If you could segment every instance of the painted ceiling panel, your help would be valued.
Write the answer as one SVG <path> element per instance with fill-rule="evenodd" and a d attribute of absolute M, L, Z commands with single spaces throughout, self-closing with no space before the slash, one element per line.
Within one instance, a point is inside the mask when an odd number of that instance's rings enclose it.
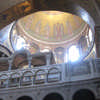
<path fill-rule="evenodd" d="M 36 39 L 48 42 L 56 42 L 67 41 L 72 38 L 76 36 L 82 31 L 86 24 L 82 19 L 77 16 L 67 13 L 56 11 L 40 11 L 42 12 L 37 12 L 28 16 L 25 17 L 21 19 L 17 22 L 18 26 L 22 28 L 20 29 L 23 29 L 25 33 L 29 35 L 33 38 L 37 38 Z"/>
<path fill-rule="evenodd" d="M 96 0 L 97 4 L 100 10 L 100 0 Z"/>
<path fill-rule="evenodd" d="M 11 7 L 12 6 L 13 6 L 24 1 L 27 1 L 25 0 L 0 0 L 0 12 L 1 12 Z M 2 2 L 2 3 L 1 4 L 1 2 Z"/>

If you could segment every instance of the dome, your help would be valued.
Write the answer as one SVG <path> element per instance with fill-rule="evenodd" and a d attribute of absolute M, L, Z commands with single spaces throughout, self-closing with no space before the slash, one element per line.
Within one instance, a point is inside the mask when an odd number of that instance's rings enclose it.
<path fill-rule="evenodd" d="M 46 43 L 56 43 L 61 42 L 68 41 L 74 37 L 74 38 L 82 31 L 86 24 L 80 17 L 67 13 L 62 12 L 58 11 L 39 11 L 41 12 L 37 12 L 27 16 L 19 20 L 17 23 L 22 30 L 32 38 L 37 39 L 35 40 L 40 41 Z"/>
<path fill-rule="evenodd" d="M 11 42 L 12 46 L 15 51 L 18 50 L 23 49 L 21 48 L 27 49 L 33 54 L 37 52 L 52 51 L 54 54 L 57 61 L 61 63 L 64 62 L 66 52 L 69 52 L 71 46 L 75 47 L 74 48 L 74 50 L 80 50 L 76 52 L 79 53 L 80 57 L 83 58 L 88 55 L 93 45 L 93 35 L 92 31 L 87 23 L 79 17 L 75 15 L 68 13 L 57 11 L 39 11 L 24 17 L 18 20 L 13 26 L 11 33 Z"/>

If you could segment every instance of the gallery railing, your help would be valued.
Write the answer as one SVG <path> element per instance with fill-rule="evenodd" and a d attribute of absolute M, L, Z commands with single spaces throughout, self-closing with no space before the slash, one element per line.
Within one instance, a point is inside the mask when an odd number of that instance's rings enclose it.
<path fill-rule="evenodd" d="M 19 70 L 5 71 L 0 73 L 0 88 L 4 88 L 15 87 L 27 86 L 31 85 L 33 86 L 37 85 L 50 83 L 55 82 L 61 81 L 62 77 L 61 79 L 62 75 L 60 74 L 62 74 L 60 68 L 61 70 L 61 66 L 60 64 L 58 65 L 44 66 L 36 68 L 25 69 Z"/>
<path fill-rule="evenodd" d="M 100 78 L 100 59 L 94 59 L 96 60 L 91 59 L 91 60 L 81 62 L 73 63 L 69 63 L 71 62 L 64 64 L 57 64 L 45 66 L 30 68 L 26 69 L 22 69 L 7 71 L 0 72 L 0 88 L 8 88 L 17 87 L 19 88 L 25 86 L 23 87 L 28 86 L 34 86 L 32 87 L 39 85 L 37 86 L 46 85 L 50 85 L 56 83 L 56 84 L 61 83 L 68 82 L 72 82 L 80 80 L 86 80 L 97 78 L 95 79 Z"/>

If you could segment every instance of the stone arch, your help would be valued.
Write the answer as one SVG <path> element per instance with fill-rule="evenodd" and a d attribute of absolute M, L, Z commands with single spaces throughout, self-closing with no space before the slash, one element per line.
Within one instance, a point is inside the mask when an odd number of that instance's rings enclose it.
<path fill-rule="evenodd" d="M 6 74 L 1 74 L 0 78 L 3 79 L 8 79 L 8 75 Z"/>
<path fill-rule="evenodd" d="M 51 68 L 50 68 L 48 72 L 48 73 L 57 72 L 59 71 L 59 69 L 55 67 Z"/>
<path fill-rule="evenodd" d="M 51 93 L 47 95 L 46 95 L 43 100 L 64 100 L 63 96 L 61 94 L 57 93 Z"/>
<path fill-rule="evenodd" d="M 94 25 L 94 21 L 92 19 L 90 15 L 93 15 L 91 14 L 89 15 L 89 13 L 91 13 L 91 11 L 88 10 L 90 8 L 88 8 L 84 4 L 87 3 L 89 5 L 88 2 L 81 1 L 83 2 L 83 6 L 82 3 L 79 2 L 76 2 L 74 0 L 68 0 L 66 1 L 66 0 L 62 0 L 62 3 L 60 3 L 60 0 L 58 0 L 57 2 L 55 2 L 55 4 L 53 3 L 53 1 L 50 1 L 48 0 L 46 1 L 46 0 L 42 0 L 42 1 L 37 0 L 37 2 L 35 3 L 35 6 L 33 7 L 33 4 L 27 1 L 28 2 L 28 6 L 23 4 L 26 2 L 26 0 L 25 0 L 25 2 L 24 2 L 21 4 L 21 2 L 19 3 L 19 5 L 15 5 L 15 6 L 14 5 L 12 9 L 9 7 L 10 8 L 9 11 L 7 12 L 8 11 L 4 12 L 1 14 L 2 20 L 6 21 L 9 17 L 12 12 L 15 12 L 15 14 L 18 14 L 18 18 L 14 18 L 15 16 L 12 16 L 12 18 L 10 17 L 12 20 L 11 21 L 15 20 L 15 19 L 18 19 L 21 18 L 23 16 L 27 15 L 27 14 L 34 12 L 34 11 L 40 11 L 41 10 L 41 11 L 44 10 L 44 11 L 49 9 L 49 10 L 57 10 L 57 11 L 69 12 L 69 13 L 72 13 L 77 15 L 80 16 L 83 20 L 85 20 L 91 27 L 94 30 L 94 27 L 95 25 Z M 28 12 L 24 12 L 25 11 L 28 11 L 24 9 L 28 9 L 27 7 L 29 7 L 30 8 Z M 18 8 L 18 11 L 11 11 L 11 10 L 15 10 L 13 8 L 16 8 L 17 9 Z M 3 23 L 3 21 L 2 22 L 0 26 L 3 25 L 2 23 Z M 11 22 L 9 22 L 4 25 L 6 25 Z M 20 13 L 17 13 L 18 11 L 20 11 Z M 9 12 L 11 11 L 11 13 L 8 13 Z M 32 0 L 34 2 L 34 0 Z M 88 13 L 88 11 L 90 12 Z M 6 12 L 7 12 L 7 15 Z M 36 7 L 34 8 L 34 7 Z M 23 9 L 23 8 L 25 8 Z M 34 10 L 34 9 L 36 9 Z M 86 16 L 84 17 L 84 16 Z M 85 18 L 85 17 L 87 17 Z M 9 20 L 10 21 L 10 19 Z M 90 19 L 88 20 L 88 19 Z M 22 5 L 22 6 L 21 6 Z M 19 7 L 20 6 L 20 7 Z M 32 6 L 32 7 L 31 7 Z M 91 7 L 92 8 L 92 7 Z M 12 14 L 13 15 L 13 14 Z M 17 15 L 16 15 L 17 16 Z M 4 22 L 5 23 L 5 22 Z"/>
<path fill-rule="evenodd" d="M 7 47 L 2 44 L 0 44 L 0 57 L 7 57 L 11 56 L 12 52 L 10 51 L 8 47 Z"/>
<path fill-rule="evenodd" d="M 22 96 L 17 99 L 18 100 L 33 100 L 32 97 L 28 96 Z"/>
<path fill-rule="evenodd" d="M 33 72 L 31 71 L 25 71 L 22 76 L 21 79 L 21 85 L 31 85 L 33 81 Z"/>
<path fill-rule="evenodd" d="M 45 70 L 38 70 L 35 74 L 35 83 L 37 84 L 44 83 L 46 78 L 46 74 Z"/>
<path fill-rule="evenodd" d="M 95 96 L 93 92 L 87 89 L 81 89 L 77 91 L 76 91 L 73 96 L 72 99 L 73 100 L 95 100 Z"/>
<path fill-rule="evenodd" d="M 10 76 L 9 81 L 10 82 L 9 86 L 18 86 L 19 84 L 20 78 L 21 76 L 19 72 L 17 73 L 16 71 L 14 74 L 13 72 Z"/>
<path fill-rule="evenodd" d="M 2 74 L 0 77 L 0 87 L 3 88 L 7 87 L 8 83 L 8 78 L 9 78 L 7 74 Z"/>
<path fill-rule="evenodd" d="M 14 4 L 10 1 L 9 3 L 13 4 L 8 6 L 9 9 L 5 8 L 6 6 L 1 10 L 2 13 L 1 14 L 2 22 L 0 24 L 0 28 L 1 28 L 15 20 L 20 18 L 26 15 L 34 12 L 35 11 L 49 10 L 54 10 L 66 12 L 72 13 L 77 15 L 81 17 L 82 18 L 81 14 L 82 15 L 83 15 L 87 12 L 88 17 L 90 15 L 91 15 L 90 17 L 92 16 L 94 20 L 95 15 L 93 16 L 93 10 L 92 12 L 90 11 L 95 9 L 92 9 L 95 7 L 92 5 L 91 9 L 85 5 L 88 5 L 89 7 L 90 3 L 91 2 L 85 1 L 81 1 L 83 2 L 77 1 L 77 2 L 73 0 L 62 0 L 62 3 L 60 3 L 60 0 L 56 1 L 58 2 L 53 3 L 53 1 L 49 0 L 51 1 L 47 0 L 41 0 L 43 1 L 37 0 L 34 4 L 34 0 L 30 1 L 32 0 L 29 1 L 25 0 L 24 2 L 20 1 L 19 2 Z M 90 18 L 89 22 L 87 19 L 83 18 L 85 21 L 89 23 L 89 25 L 93 25 L 91 18 Z M 15 12 L 16 16 L 12 14 L 14 13 L 12 12 Z M 25 9 L 22 8 L 24 7 Z M 20 11 L 19 13 L 17 12 Z"/>
<path fill-rule="evenodd" d="M 58 68 L 51 68 L 50 70 L 49 68 L 48 75 L 48 82 L 52 82 L 59 81 L 61 78 L 61 74 Z"/>

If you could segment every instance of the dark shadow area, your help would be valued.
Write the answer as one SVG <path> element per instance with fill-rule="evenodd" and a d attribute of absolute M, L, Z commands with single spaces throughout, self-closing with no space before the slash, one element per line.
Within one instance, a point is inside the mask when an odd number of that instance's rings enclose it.
<path fill-rule="evenodd" d="M 62 96 L 60 94 L 56 93 L 50 93 L 52 94 L 48 94 L 44 99 L 45 100 L 64 100 Z"/>
<path fill-rule="evenodd" d="M 28 96 L 23 96 L 21 97 L 20 97 L 16 100 L 32 100 L 32 98 Z"/>
<path fill-rule="evenodd" d="M 73 100 L 95 100 L 95 96 L 94 95 L 91 91 L 87 90 L 81 90 L 77 92 L 76 92 L 73 97 Z"/>

